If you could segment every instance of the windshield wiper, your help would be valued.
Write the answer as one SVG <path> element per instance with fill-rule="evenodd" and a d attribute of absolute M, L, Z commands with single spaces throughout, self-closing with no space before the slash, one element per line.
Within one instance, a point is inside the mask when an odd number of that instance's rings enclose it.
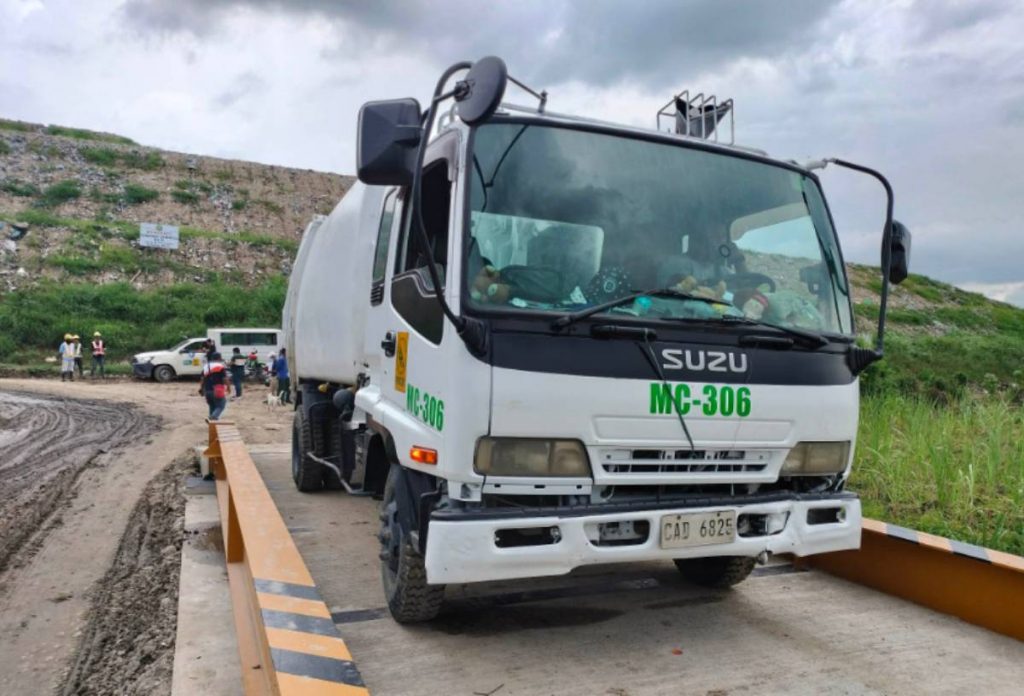
<path fill-rule="evenodd" d="M 722 321 L 728 323 L 736 323 L 773 329 L 784 333 L 798 340 L 805 345 L 815 348 L 820 348 L 828 345 L 829 341 L 825 336 L 811 331 L 792 327 L 783 326 L 747 317 L 722 315 Z"/>
<path fill-rule="evenodd" d="M 601 312 L 629 303 L 641 297 L 667 297 L 697 301 L 716 305 L 733 306 L 730 302 L 689 293 L 671 288 L 661 288 L 637 292 L 612 300 L 589 307 L 574 313 L 562 316 L 552 322 L 552 328 L 564 328 L 580 320 Z"/>

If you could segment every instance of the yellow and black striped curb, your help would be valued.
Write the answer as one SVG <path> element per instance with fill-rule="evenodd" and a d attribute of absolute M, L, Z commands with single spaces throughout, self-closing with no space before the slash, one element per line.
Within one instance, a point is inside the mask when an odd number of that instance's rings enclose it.
<path fill-rule="evenodd" d="M 210 422 L 210 443 L 206 451 L 215 475 L 227 566 L 242 668 L 243 687 L 246 694 L 349 696 L 368 696 L 369 691 L 319 592 L 237 429 L 229 422 Z"/>
<path fill-rule="evenodd" d="M 864 528 L 900 540 L 929 547 L 939 551 L 948 553 L 1005 568 L 1011 571 L 1024 573 L 1024 558 L 1010 554 L 963 542 L 922 532 L 892 524 L 868 519 L 864 521 Z"/>
<path fill-rule="evenodd" d="M 799 559 L 800 565 L 809 565 L 844 578 L 914 602 L 1017 639 L 1024 640 L 1024 558 L 875 520 L 864 519 L 860 550 L 830 553 Z"/>
<path fill-rule="evenodd" d="M 329 609 L 322 600 L 316 587 L 263 579 L 253 579 L 254 587 L 275 670 L 279 679 L 285 674 L 297 677 L 361 688 L 346 691 L 352 693 L 368 693 L 357 668 L 331 617 Z"/>

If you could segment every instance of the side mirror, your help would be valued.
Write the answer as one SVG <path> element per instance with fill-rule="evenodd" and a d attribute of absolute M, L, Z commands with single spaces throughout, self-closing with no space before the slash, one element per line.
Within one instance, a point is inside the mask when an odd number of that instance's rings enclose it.
<path fill-rule="evenodd" d="M 405 186 L 411 184 L 416 164 L 418 146 L 423 136 L 420 105 L 414 98 L 369 102 L 362 106 L 359 113 L 357 137 L 357 178 L 367 185 L 394 185 Z"/>
<path fill-rule="evenodd" d="M 894 284 L 899 284 L 908 277 L 909 260 L 911 248 L 911 233 L 902 223 L 893 220 L 889 251 L 890 259 L 889 281 Z"/>

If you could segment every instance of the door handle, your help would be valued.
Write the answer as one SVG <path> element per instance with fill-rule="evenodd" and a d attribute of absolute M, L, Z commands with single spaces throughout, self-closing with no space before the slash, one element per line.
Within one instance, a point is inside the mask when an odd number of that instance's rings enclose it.
<path fill-rule="evenodd" d="M 386 357 L 392 357 L 395 355 L 397 342 L 396 336 L 393 331 L 387 331 L 385 338 L 380 344 Z"/>

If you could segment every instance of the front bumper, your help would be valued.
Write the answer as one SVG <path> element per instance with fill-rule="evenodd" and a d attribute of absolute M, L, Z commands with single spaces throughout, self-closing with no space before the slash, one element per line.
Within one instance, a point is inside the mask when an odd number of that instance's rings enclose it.
<path fill-rule="evenodd" d="M 735 501 L 701 501 L 696 507 L 678 503 L 674 507 L 621 509 L 608 513 L 589 507 L 583 515 L 568 510 L 545 515 L 525 516 L 516 512 L 501 514 L 497 511 L 465 514 L 434 512 L 427 535 L 426 564 L 428 582 L 434 584 L 461 583 L 566 574 L 577 567 L 593 564 L 717 556 L 756 556 L 765 551 L 775 554 L 788 553 L 800 556 L 860 548 L 861 508 L 859 499 L 851 492 L 826 496 L 790 496 L 785 498 L 740 504 Z M 785 515 L 784 527 L 773 534 L 760 536 L 737 536 L 733 542 L 677 549 L 661 549 L 660 544 L 660 519 L 667 514 L 702 512 L 735 509 L 738 515 Z M 648 521 L 650 533 L 642 543 L 623 546 L 597 545 L 587 536 L 586 529 L 602 523 Z M 544 545 L 498 547 L 495 535 L 502 530 L 557 526 L 560 537 L 557 542 Z M 842 508 L 842 521 L 819 524 L 808 524 L 809 510 Z"/>
<path fill-rule="evenodd" d="M 133 372 L 134 376 L 143 379 L 151 379 L 154 371 L 154 365 L 150 362 L 137 362 L 133 361 L 132 364 Z"/>

